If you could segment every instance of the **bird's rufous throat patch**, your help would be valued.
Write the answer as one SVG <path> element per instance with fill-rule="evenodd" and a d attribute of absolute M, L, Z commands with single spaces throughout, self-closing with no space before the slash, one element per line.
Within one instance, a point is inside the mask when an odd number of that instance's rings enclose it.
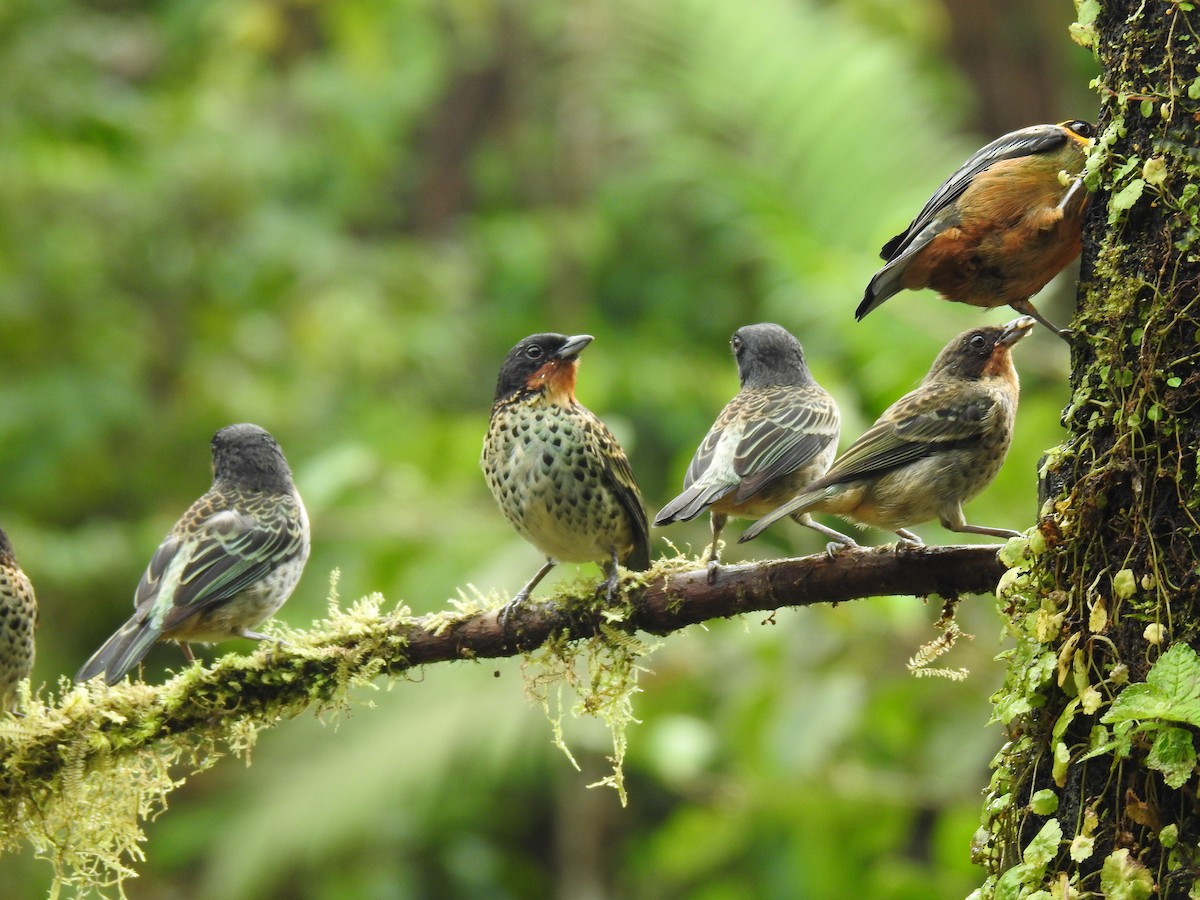
<path fill-rule="evenodd" d="M 577 358 L 568 360 L 554 359 L 544 364 L 530 376 L 527 382 L 527 388 L 532 391 L 544 390 L 546 398 L 549 402 L 556 405 L 567 406 L 575 402 L 574 391 L 579 360 Z"/>

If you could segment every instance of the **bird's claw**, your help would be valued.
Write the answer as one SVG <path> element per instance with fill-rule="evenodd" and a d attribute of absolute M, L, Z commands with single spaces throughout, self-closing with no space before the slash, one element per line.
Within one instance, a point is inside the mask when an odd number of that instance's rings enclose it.
<path fill-rule="evenodd" d="M 712 585 L 716 583 L 720 569 L 720 562 L 716 559 L 710 559 L 707 564 L 707 573 L 706 580 L 708 585 Z"/>
<path fill-rule="evenodd" d="M 519 608 L 529 597 L 527 590 L 522 590 L 512 597 L 499 611 L 497 615 L 497 624 L 503 641 L 508 644 L 508 621 L 511 614 Z"/>
<path fill-rule="evenodd" d="M 858 548 L 860 545 L 851 539 L 847 539 L 847 541 L 840 541 L 836 540 L 830 541 L 826 544 L 825 550 L 827 557 L 831 560 L 835 558 L 837 553 L 846 550 Z"/>

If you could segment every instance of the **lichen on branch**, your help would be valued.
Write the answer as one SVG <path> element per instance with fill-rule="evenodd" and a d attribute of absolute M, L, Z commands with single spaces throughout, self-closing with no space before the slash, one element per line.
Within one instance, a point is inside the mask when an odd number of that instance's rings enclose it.
<path fill-rule="evenodd" d="M 333 587 L 327 617 L 305 629 L 275 628 L 281 643 L 266 642 L 249 655 L 227 654 L 210 665 L 194 664 L 160 685 L 125 681 L 109 688 L 97 680 L 81 686 L 62 679 L 56 690 L 24 697 L 23 716 L 0 719 L 0 852 L 13 852 L 26 843 L 55 866 L 56 882 L 88 889 L 116 885 L 135 874 L 142 852 L 142 824 L 164 811 L 170 791 L 227 755 L 248 758 L 259 732 L 311 709 L 319 714 L 347 707 L 352 689 L 432 663 L 521 655 L 545 647 L 525 668 L 532 695 L 542 700 L 557 690 L 546 674 L 572 687 L 579 698 L 575 710 L 602 718 L 613 732 L 613 776 L 600 782 L 623 792 L 620 764 L 642 657 L 654 647 L 634 637 L 639 630 L 662 636 L 702 621 L 749 612 L 893 594 L 957 596 L 992 592 L 1005 570 L 994 545 L 949 547 L 890 547 L 726 567 L 713 586 L 701 561 L 679 557 L 658 561 L 649 572 L 625 574 L 619 605 L 604 607 L 591 584 L 569 585 L 519 608 L 509 617 L 507 634 L 500 629 L 496 610 L 469 598 L 451 602 L 454 609 L 414 618 L 405 606 L 385 612 L 386 599 L 375 593 L 342 610 Z M 580 656 L 586 656 L 585 679 L 567 677 Z M 546 703 L 551 720 L 564 707 Z"/>

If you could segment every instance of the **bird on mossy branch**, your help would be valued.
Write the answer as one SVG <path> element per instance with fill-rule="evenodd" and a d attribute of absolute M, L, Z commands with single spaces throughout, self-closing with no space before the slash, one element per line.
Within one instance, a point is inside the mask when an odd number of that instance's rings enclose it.
<path fill-rule="evenodd" d="M 35 656 L 34 632 L 37 625 L 38 611 L 33 587 L 16 560 L 11 543 L 5 531 L 0 528 L 0 713 L 13 710 L 16 705 L 18 683 L 30 676 Z"/>
<path fill-rule="evenodd" d="M 908 527 L 935 519 L 950 531 L 1004 537 L 1018 536 L 1018 531 L 968 524 L 961 506 L 989 485 L 1000 469 L 1010 446 L 1019 388 L 1010 350 L 1036 324 L 1031 317 L 1021 317 L 1003 326 L 978 327 L 955 338 L 939 354 L 920 385 L 888 407 L 875 423 L 834 461 L 827 472 L 786 503 L 748 528 L 740 540 L 752 540 L 781 517 L 808 512 L 830 512 L 860 524 L 891 530 L 907 543 L 923 543 Z"/>
<path fill-rule="evenodd" d="M 592 336 L 545 333 L 528 336 L 511 349 L 500 369 L 488 429 L 483 443 L 481 467 L 500 510 L 516 531 L 546 557 L 546 562 L 501 611 L 500 623 L 503 630 L 509 616 L 558 562 L 599 562 L 607 575 L 603 588 L 609 603 L 615 598 L 619 565 L 631 570 L 644 571 L 650 564 L 649 532 L 644 505 L 627 456 L 607 426 L 575 398 L 579 354 L 593 341 Z"/>
<path fill-rule="evenodd" d="M 686 473 L 682 492 L 660 510 L 653 523 L 658 526 L 694 519 L 707 509 L 710 513 L 712 541 L 707 557 L 709 583 L 714 583 L 719 572 L 719 536 L 729 517 L 755 518 L 769 514 L 827 471 L 836 453 L 840 429 L 840 415 L 834 399 L 815 381 L 807 365 L 802 346 L 792 334 L 777 324 L 765 323 L 741 327 L 729 341 L 738 367 L 740 391 L 722 410 L 695 453 Z M 797 512 L 792 518 L 839 543 L 853 545 L 853 539 L 812 520 L 807 512 Z"/>
<path fill-rule="evenodd" d="M 289 597 L 299 581 L 310 550 L 310 532 L 306 512 L 279 444 L 267 431 L 251 423 L 224 427 L 212 437 L 213 484 L 184 514 L 154 554 L 134 594 L 135 613 L 82 667 L 74 678 L 81 682 L 102 674 L 110 685 L 118 681 L 143 658 L 156 640 L 178 641 L 188 661 L 194 659 L 188 642 L 210 643 L 238 637 L 264 641 L 270 638 L 253 630 L 276 612 Z"/>
<path fill-rule="evenodd" d="M 1090 198 L 1081 178 L 1095 128 L 1085 121 L 1075 120 L 1057 124 L 1036 125 L 1006 134 L 976 152 L 940 186 L 907 228 L 884 245 L 880 255 L 887 263 L 872 276 L 855 316 L 859 320 L 902 289 L 935 288 L 945 299 L 984 308 L 1008 305 L 1069 340 L 1070 332 L 1057 328 L 1035 309 L 1029 300 L 1080 253 L 1082 220 Z"/>

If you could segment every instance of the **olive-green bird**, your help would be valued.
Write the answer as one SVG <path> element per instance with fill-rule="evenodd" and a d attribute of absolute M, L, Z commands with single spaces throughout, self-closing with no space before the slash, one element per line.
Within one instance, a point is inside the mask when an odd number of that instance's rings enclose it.
<path fill-rule="evenodd" d="M 593 341 L 592 336 L 543 333 L 527 337 L 510 350 L 500 370 L 488 429 L 483 444 L 481 466 L 492 494 L 506 519 L 524 539 L 545 555 L 547 562 L 501 611 L 501 626 L 557 562 L 599 562 L 606 573 L 605 589 L 609 602 L 615 597 L 619 565 L 641 572 L 650 565 L 648 526 L 642 499 L 626 455 L 607 426 L 574 397 L 579 353 Z"/>
<path fill-rule="evenodd" d="M 750 541 L 781 517 L 815 510 L 835 514 L 857 523 L 892 530 L 907 542 L 921 544 L 921 539 L 906 528 L 936 518 L 949 531 L 1007 537 L 1019 535 L 1013 530 L 968 524 L 961 506 L 989 485 L 999 471 L 1010 445 L 1020 386 L 1009 350 L 1036 324 L 1032 317 L 1021 317 L 1005 325 L 973 329 L 958 336 L 941 351 L 920 386 L 897 401 L 829 467 L 829 471 L 792 499 L 747 529 L 740 541 Z"/>
<path fill-rule="evenodd" d="M 793 497 L 827 470 L 836 452 L 840 429 L 840 415 L 834 399 L 812 378 L 800 342 L 780 325 L 766 323 L 744 326 L 734 333 L 730 343 L 738 368 L 740 391 L 722 410 L 694 454 L 686 474 L 682 492 L 660 510 L 653 524 L 660 526 L 679 521 L 689 521 L 709 509 L 712 541 L 707 558 L 709 583 L 715 582 L 719 569 L 719 537 L 728 517 L 754 518 L 768 514 Z M 850 537 L 813 521 L 807 513 L 799 512 L 793 519 L 842 544 L 855 545 Z"/>
<path fill-rule="evenodd" d="M 16 704 L 18 683 L 31 674 L 35 653 L 34 632 L 37 625 L 38 611 L 34 591 L 30 581 L 17 563 L 10 540 L 4 530 L 0 528 L 0 713 L 13 710 Z"/>
<path fill-rule="evenodd" d="M 102 674 L 110 685 L 118 681 L 142 659 L 156 640 L 178 641 L 189 661 L 193 658 L 188 642 L 211 643 L 235 637 L 266 641 L 267 636 L 252 630 L 282 607 L 300 579 L 311 546 L 307 514 L 280 446 L 268 432 L 251 423 L 224 427 L 212 437 L 213 486 L 190 507 L 155 552 L 134 594 L 135 614 L 85 664 L 74 678 L 81 682 Z"/>

